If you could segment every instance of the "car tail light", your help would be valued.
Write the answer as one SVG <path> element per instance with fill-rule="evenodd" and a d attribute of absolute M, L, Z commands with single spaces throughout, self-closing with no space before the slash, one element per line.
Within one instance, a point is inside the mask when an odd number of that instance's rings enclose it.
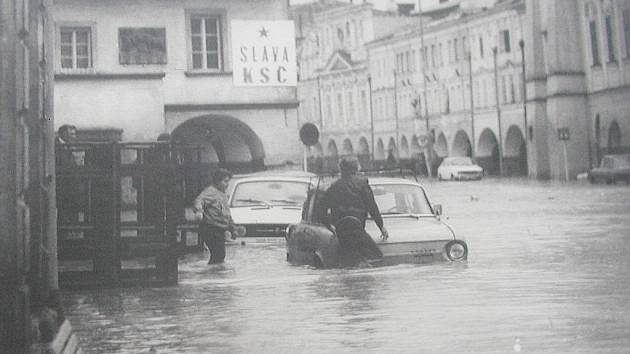
<path fill-rule="evenodd" d="M 467 252 L 468 252 L 466 243 L 460 240 L 455 240 L 448 243 L 445 248 L 447 256 L 451 261 L 462 261 L 467 259 Z"/>

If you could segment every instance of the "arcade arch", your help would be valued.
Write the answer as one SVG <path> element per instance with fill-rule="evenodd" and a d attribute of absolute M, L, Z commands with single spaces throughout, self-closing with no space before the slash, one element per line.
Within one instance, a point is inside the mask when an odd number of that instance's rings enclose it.
<path fill-rule="evenodd" d="M 354 150 L 351 142 L 350 139 L 346 138 L 343 142 L 342 149 L 342 155 L 345 156 L 354 154 Z"/>
<path fill-rule="evenodd" d="M 384 160 L 386 157 L 384 145 L 383 141 L 380 137 L 377 142 L 376 148 L 375 151 L 375 160 Z"/>
<path fill-rule="evenodd" d="M 358 158 L 361 166 L 365 169 L 370 167 L 370 155 L 369 146 L 366 138 L 365 137 L 361 137 L 358 142 L 357 155 Z"/>
<path fill-rule="evenodd" d="M 609 128 L 608 137 L 608 149 L 613 149 L 621 146 L 621 131 L 619 125 L 615 119 L 611 124 Z"/>
<path fill-rule="evenodd" d="M 334 139 L 330 139 L 328 143 L 325 161 L 323 167 L 324 171 L 337 171 L 338 167 L 338 157 L 339 159 L 337 145 Z"/>
<path fill-rule="evenodd" d="M 494 133 L 491 129 L 487 128 L 482 131 L 477 145 L 476 158 L 476 163 L 483 167 L 485 172 L 490 175 L 499 175 L 500 170 L 499 159 L 499 146 L 498 141 Z"/>
<path fill-rule="evenodd" d="M 310 154 L 311 156 L 316 157 L 322 157 L 323 155 L 323 150 L 321 145 L 318 141 L 318 143 L 314 145 L 309 148 Z"/>
<path fill-rule="evenodd" d="M 395 140 L 393 137 L 390 137 L 388 144 L 388 148 L 387 150 L 388 156 L 390 152 L 392 153 L 394 157 L 398 158 L 398 151 Z"/>
<path fill-rule="evenodd" d="M 403 159 L 409 158 L 409 145 L 406 137 L 404 135 L 401 139 L 401 145 L 400 154 L 400 158 L 405 158 Z"/>
<path fill-rule="evenodd" d="M 458 130 L 453 141 L 451 155 L 454 156 L 459 156 L 461 157 L 466 156 L 471 157 L 471 145 L 470 140 L 466 132 L 462 130 Z"/>
<path fill-rule="evenodd" d="M 422 152 L 422 148 L 419 143 L 418 138 L 416 135 L 413 135 L 411 142 L 411 155 L 413 156 Z"/>
<path fill-rule="evenodd" d="M 208 115 L 189 119 L 178 126 L 171 132 L 171 138 L 173 142 L 197 146 L 201 149 L 199 162 L 222 165 L 235 171 L 251 171 L 263 168 L 265 155 L 262 142 L 258 136 L 248 125 L 233 117 L 224 115 Z"/>
<path fill-rule="evenodd" d="M 506 175 L 511 176 L 527 176 L 527 152 L 525 139 L 520 128 L 516 125 L 512 125 L 508 129 L 506 136 L 504 156 L 504 166 Z"/>
<path fill-rule="evenodd" d="M 361 137 L 358 144 L 357 154 L 361 156 L 367 155 L 368 157 L 369 155 L 369 146 L 366 138 L 365 137 Z"/>
<path fill-rule="evenodd" d="M 330 139 L 327 147 L 327 151 L 326 155 L 330 157 L 337 157 L 338 155 L 338 151 L 336 143 L 333 139 Z"/>
<path fill-rule="evenodd" d="M 448 156 L 448 147 L 447 140 L 444 133 L 442 131 L 438 136 L 434 149 L 437 155 L 442 158 Z"/>

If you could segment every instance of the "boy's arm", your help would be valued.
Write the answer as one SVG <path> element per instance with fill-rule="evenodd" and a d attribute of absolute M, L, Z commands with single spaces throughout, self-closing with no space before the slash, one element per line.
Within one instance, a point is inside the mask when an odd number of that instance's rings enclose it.
<path fill-rule="evenodd" d="M 193 203 L 193 210 L 197 219 L 200 220 L 203 218 L 204 204 L 204 200 L 203 195 L 204 197 L 205 188 L 195 199 Z"/>

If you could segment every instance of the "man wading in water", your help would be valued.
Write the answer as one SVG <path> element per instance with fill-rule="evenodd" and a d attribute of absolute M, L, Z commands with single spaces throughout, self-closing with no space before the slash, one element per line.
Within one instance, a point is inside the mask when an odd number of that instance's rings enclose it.
<path fill-rule="evenodd" d="M 208 264 L 214 264 L 223 263 L 225 258 L 225 237 L 232 237 L 236 230 L 233 221 L 228 204 L 228 200 L 225 192 L 232 175 L 227 169 L 219 168 L 212 174 L 212 184 L 201 192 L 194 202 L 194 208 L 197 220 L 201 220 L 199 228 L 199 235 L 210 251 L 210 258 Z"/>
<path fill-rule="evenodd" d="M 358 159 L 350 157 L 343 157 L 339 164 L 342 177 L 332 184 L 324 194 L 321 204 L 324 216 L 330 210 L 330 221 L 335 227 L 341 250 L 342 262 L 352 266 L 358 264 L 362 261 L 380 260 L 383 256 L 380 250 L 369 234 L 365 230 L 365 222 L 369 214 L 382 232 L 381 238 L 385 240 L 389 237 L 388 232 L 384 226 L 382 218 L 367 179 L 357 175 L 359 167 Z"/>

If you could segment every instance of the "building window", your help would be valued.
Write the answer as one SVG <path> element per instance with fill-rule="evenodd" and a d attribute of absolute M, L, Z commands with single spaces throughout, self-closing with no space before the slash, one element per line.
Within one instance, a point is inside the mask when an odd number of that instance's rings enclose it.
<path fill-rule="evenodd" d="M 599 52 L 597 34 L 597 28 L 596 21 L 592 19 L 589 23 L 590 31 L 591 48 L 592 62 L 592 66 L 596 66 L 601 64 L 599 56 Z"/>
<path fill-rule="evenodd" d="M 429 47 L 425 46 L 421 49 L 422 51 L 422 62 L 423 68 L 426 68 L 428 65 L 428 48 Z"/>
<path fill-rule="evenodd" d="M 195 70 L 222 70 L 222 42 L 221 19 L 218 15 L 214 15 L 191 14 L 190 17 L 190 53 L 191 67 Z"/>
<path fill-rule="evenodd" d="M 462 59 L 465 60 L 467 54 L 470 54 L 470 50 L 466 36 L 463 36 L 462 39 Z"/>
<path fill-rule="evenodd" d="M 626 57 L 630 57 L 630 9 L 625 9 L 622 11 L 623 23 L 624 39 L 625 45 L 625 49 Z"/>
<path fill-rule="evenodd" d="M 607 15 L 605 18 L 606 35 L 607 41 L 608 57 L 608 61 L 611 62 L 615 62 L 616 60 L 615 50 L 614 43 L 614 37 L 613 20 L 611 15 Z"/>
<path fill-rule="evenodd" d="M 119 28 L 119 63 L 124 65 L 163 64 L 167 64 L 166 49 L 166 32 L 165 28 Z"/>
<path fill-rule="evenodd" d="M 336 122 L 341 123 L 343 124 L 345 121 L 344 112 L 343 97 L 342 93 L 338 93 L 337 96 L 337 117 Z"/>
<path fill-rule="evenodd" d="M 332 124 L 334 124 L 334 118 L 332 108 L 332 99 L 330 95 L 328 94 L 327 94 L 325 99 L 326 105 L 326 112 L 327 118 L 326 120 L 330 122 Z"/>
<path fill-rule="evenodd" d="M 89 69 L 93 67 L 92 52 L 92 31 L 91 27 L 60 27 L 60 64 L 62 69 Z"/>
<path fill-rule="evenodd" d="M 458 62 L 459 60 L 459 46 L 458 39 L 454 39 L 453 43 L 454 51 L 454 62 Z"/>
<path fill-rule="evenodd" d="M 353 92 L 351 91 L 347 91 L 346 94 L 347 119 L 349 123 L 352 122 L 356 121 L 355 117 L 354 106 L 354 101 Z"/>
<path fill-rule="evenodd" d="M 448 63 L 452 63 L 453 62 L 453 58 L 452 41 L 450 40 L 447 41 L 448 53 Z"/>
<path fill-rule="evenodd" d="M 514 79 L 512 75 L 511 74 L 508 78 L 509 82 L 509 89 L 510 91 L 508 97 L 509 95 L 509 99 L 510 103 L 515 103 L 516 97 L 514 81 Z"/>
<path fill-rule="evenodd" d="M 509 53 L 511 50 L 510 35 L 509 30 L 502 30 L 500 34 L 501 40 L 501 45 L 500 49 L 502 53 L 503 52 Z"/>
<path fill-rule="evenodd" d="M 338 27 L 337 28 L 337 32 L 338 42 L 341 47 L 344 43 L 344 32 L 342 28 Z"/>

